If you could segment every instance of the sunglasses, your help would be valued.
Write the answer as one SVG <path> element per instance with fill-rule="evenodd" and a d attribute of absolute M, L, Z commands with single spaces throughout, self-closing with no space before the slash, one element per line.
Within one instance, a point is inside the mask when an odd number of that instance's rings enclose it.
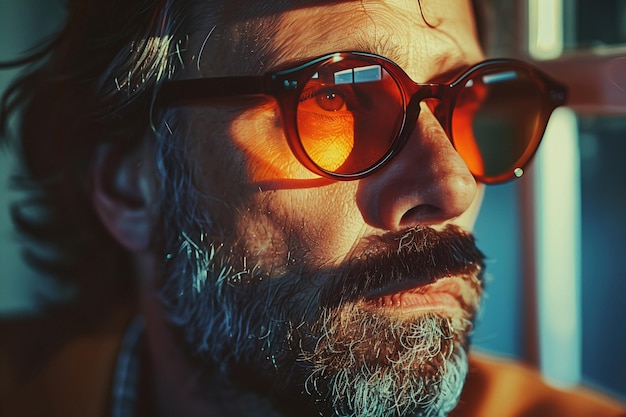
<path fill-rule="evenodd" d="M 413 132 L 422 108 L 419 104 L 424 100 L 475 178 L 483 183 L 500 183 L 520 176 L 537 149 L 552 111 L 565 103 L 568 89 L 533 66 L 518 60 L 502 59 L 483 61 L 466 70 L 449 84 L 416 83 L 395 63 L 383 57 L 363 52 L 341 52 L 329 54 L 290 68 L 270 72 L 262 76 L 242 76 L 169 81 L 164 83 L 159 94 L 160 104 L 170 104 L 241 95 L 269 95 L 276 99 L 281 112 L 285 135 L 296 158 L 309 170 L 324 177 L 340 180 L 351 180 L 366 177 L 383 166 L 399 153 Z"/>

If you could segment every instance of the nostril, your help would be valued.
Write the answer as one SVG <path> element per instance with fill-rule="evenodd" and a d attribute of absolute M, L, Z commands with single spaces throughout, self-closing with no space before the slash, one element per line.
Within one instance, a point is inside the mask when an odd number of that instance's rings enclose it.
<path fill-rule="evenodd" d="M 424 224 L 437 221 L 441 215 L 442 210 L 434 205 L 426 204 L 422 204 L 411 208 L 404 213 L 400 220 L 400 227 L 411 227 L 418 223 Z"/>

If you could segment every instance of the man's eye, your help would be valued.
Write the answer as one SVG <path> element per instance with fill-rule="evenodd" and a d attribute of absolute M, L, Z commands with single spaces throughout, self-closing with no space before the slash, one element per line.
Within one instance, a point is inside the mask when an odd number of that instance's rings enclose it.
<path fill-rule="evenodd" d="M 321 109 L 332 112 L 337 111 L 344 109 L 345 105 L 345 101 L 342 95 L 338 91 L 330 89 L 325 89 L 316 94 L 315 98 L 316 102 Z"/>
<path fill-rule="evenodd" d="M 316 112 L 332 112 L 347 111 L 347 105 L 346 98 L 343 92 L 336 88 L 326 87 L 320 88 L 308 88 L 302 93 L 299 106 L 301 110 Z"/>

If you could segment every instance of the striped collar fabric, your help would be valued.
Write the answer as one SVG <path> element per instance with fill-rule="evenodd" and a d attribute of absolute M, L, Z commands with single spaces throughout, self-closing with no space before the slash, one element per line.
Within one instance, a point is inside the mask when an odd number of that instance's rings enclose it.
<path fill-rule="evenodd" d="M 141 341 L 144 329 L 144 323 L 142 317 L 135 317 L 128 327 L 123 337 L 114 372 L 113 383 L 111 395 L 111 408 L 110 417 L 137 417 L 138 391 L 138 387 L 140 370 L 140 350 Z"/>

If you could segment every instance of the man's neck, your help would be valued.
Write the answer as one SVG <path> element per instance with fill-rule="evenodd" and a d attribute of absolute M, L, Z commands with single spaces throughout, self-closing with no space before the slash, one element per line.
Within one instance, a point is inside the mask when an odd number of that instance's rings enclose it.
<path fill-rule="evenodd" d="M 216 370 L 208 371 L 191 358 L 188 352 L 180 346 L 180 338 L 175 334 L 175 330 L 166 320 L 166 315 L 155 291 L 144 288 L 140 292 L 140 307 L 145 321 L 145 343 L 147 360 L 143 363 L 150 369 L 147 373 L 149 381 L 144 381 L 150 388 L 142 394 L 152 397 L 140 399 L 139 402 L 147 403 L 157 417 L 205 417 L 209 416 L 230 417 L 264 416 L 271 417 L 284 417 L 272 408 L 269 398 L 240 390 L 232 385 Z"/>
<path fill-rule="evenodd" d="M 151 387 L 151 399 L 144 399 L 151 402 L 155 415 L 161 417 L 176 417 L 180 416 L 197 417 L 217 416 L 222 417 L 245 417 L 262 415 L 268 417 L 285 417 L 273 409 L 269 398 L 238 389 L 227 381 L 218 371 L 214 371 L 209 375 L 203 370 L 198 370 L 173 341 L 177 340 L 172 336 L 162 332 L 170 330 L 162 323 L 156 326 L 146 326 L 146 333 L 149 350 L 150 381 L 146 381 Z"/>

